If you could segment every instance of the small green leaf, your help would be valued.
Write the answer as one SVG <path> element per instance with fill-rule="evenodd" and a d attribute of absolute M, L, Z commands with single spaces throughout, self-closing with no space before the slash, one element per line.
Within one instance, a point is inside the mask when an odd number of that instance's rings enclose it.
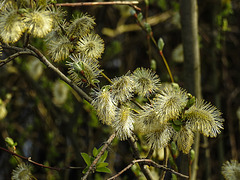
<path fill-rule="evenodd" d="M 196 100 L 195 96 L 192 96 L 189 92 L 188 94 L 188 103 L 187 101 L 186 109 L 188 109 L 195 104 Z"/>
<path fill-rule="evenodd" d="M 174 160 L 179 154 L 179 152 L 176 144 L 173 140 L 171 143 L 172 156 L 173 154 Z"/>
<path fill-rule="evenodd" d="M 132 16 L 137 13 L 136 12 L 133 8 L 132 8 L 131 8 L 130 13 Z"/>
<path fill-rule="evenodd" d="M 195 157 L 195 152 L 192 148 L 190 151 L 190 157 L 191 163 L 194 161 Z"/>
<path fill-rule="evenodd" d="M 145 28 L 148 33 L 151 33 L 152 31 L 152 29 L 149 23 L 144 23 Z"/>
<path fill-rule="evenodd" d="M 174 119 L 173 122 L 175 125 L 179 126 L 183 124 L 181 120 L 179 119 Z"/>
<path fill-rule="evenodd" d="M 85 168 L 82 172 L 84 174 L 88 171 L 89 167 L 89 166 Z"/>
<path fill-rule="evenodd" d="M 86 153 L 81 153 L 81 157 L 82 156 L 84 160 L 88 167 L 89 166 L 91 165 L 91 157 Z"/>
<path fill-rule="evenodd" d="M 156 60 L 152 59 L 151 62 L 150 66 L 153 71 L 156 71 L 157 67 L 157 65 Z"/>
<path fill-rule="evenodd" d="M 162 38 L 159 38 L 158 42 L 158 46 L 159 50 L 161 50 L 162 51 L 164 47 L 165 44 Z"/>
<path fill-rule="evenodd" d="M 93 152 L 93 156 L 96 157 L 98 155 L 98 151 L 96 147 L 94 147 Z"/>
<path fill-rule="evenodd" d="M 139 13 L 137 17 L 139 19 L 137 20 L 141 22 L 143 18 L 143 17 L 142 13 Z"/>
<path fill-rule="evenodd" d="M 9 137 L 7 137 L 6 136 L 5 141 L 9 147 L 13 147 L 17 146 L 17 142 L 13 142 L 15 141 L 11 138 Z"/>
<path fill-rule="evenodd" d="M 108 163 L 104 162 L 100 162 L 102 163 L 97 163 L 96 167 L 99 168 L 108 166 Z"/>
<path fill-rule="evenodd" d="M 98 154 L 99 154 L 103 147 L 102 145 L 98 150 Z"/>
<path fill-rule="evenodd" d="M 172 122 L 172 126 L 175 131 L 179 132 L 181 128 L 181 126 L 177 125 L 173 123 Z"/>
<path fill-rule="evenodd" d="M 176 175 L 172 173 L 172 177 L 171 180 L 177 180 L 177 176 Z"/>
<path fill-rule="evenodd" d="M 108 151 L 105 151 L 104 153 L 99 160 L 99 162 L 104 162 L 106 159 L 108 155 Z"/>
<path fill-rule="evenodd" d="M 111 173 L 111 170 L 109 168 L 105 167 L 99 167 L 101 168 L 97 168 L 96 171 L 98 172 Z"/>

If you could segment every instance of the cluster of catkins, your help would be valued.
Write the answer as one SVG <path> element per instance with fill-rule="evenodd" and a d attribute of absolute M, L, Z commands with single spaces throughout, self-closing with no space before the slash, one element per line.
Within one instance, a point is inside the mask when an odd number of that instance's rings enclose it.
<path fill-rule="evenodd" d="M 195 132 L 199 132 L 208 137 L 216 137 L 223 128 L 223 120 L 219 111 L 213 106 L 203 100 L 196 99 L 176 84 L 165 85 L 161 85 L 159 77 L 150 69 L 138 68 L 133 72 L 111 80 L 107 78 L 111 83 L 100 88 L 98 84 L 100 75 L 104 75 L 100 68 L 98 60 L 101 56 L 104 50 L 104 43 L 100 36 L 93 32 L 95 23 L 93 18 L 86 14 L 82 14 L 74 18 L 71 22 L 67 22 L 64 18 L 65 13 L 59 8 L 45 0 L 38 1 L 24 0 L 15 1 L 9 0 L 3 0 L 0 5 L 0 36 L 3 43 L 13 43 L 18 41 L 24 33 L 26 38 L 35 37 L 46 37 L 46 42 L 49 54 L 52 60 L 58 62 L 66 59 L 70 57 L 71 61 L 67 61 L 70 77 L 73 82 L 80 86 L 86 85 L 94 89 L 92 94 L 94 98 L 92 102 L 98 116 L 102 123 L 111 126 L 120 140 L 125 140 L 130 137 L 136 132 L 146 135 L 149 145 L 155 148 L 163 148 L 167 146 L 169 142 L 173 140 L 177 143 L 179 150 L 188 153 L 193 143 Z M 145 101 L 136 102 L 137 97 L 142 97 Z"/>
<path fill-rule="evenodd" d="M 151 70 L 143 68 L 137 68 L 132 74 L 128 73 L 129 74 L 113 79 L 112 84 L 102 87 L 100 91 L 94 91 L 95 97 L 92 104 L 95 108 L 100 120 L 105 124 L 112 126 L 116 133 L 118 138 L 122 140 L 125 140 L 131 136 L 135 132 L 139 132 L 147 136 L 148 144 L 155 148 L 163 148 L 167 146 L 171 140 L 175 141 L 182 152 L 188 153 L 193 143 L 195 132 L 199 132 L 206 136 L 215 137 L 220 133 L 220 131 L 223 127 L 223 120 L 219 111 L 213 106 L 203 100 L 196 99 L 184 90 L 174 83 L 166 85 L 161 85 L 158 76 Z M 137 96 L 143 97 L 148 101 L 142 105 L 134 103 Z"/>
<path fill-rule="evenodd" d="M 94 18 L 86 14 L 80 14 L 74 18 L 69 22 L 64 19 L 66 13 L 59 7 L 58 7 L 49 0 L 41 0 L 37 1 L 27 0 L 20 0 L 16 1 L 10 0 L 0 0 L 0 37 L 2 42 L 8 44 L 18 42 L 24 33 L 26 41 L 32 37 L 45 38 L 48 49 L 48 53 L 53 61 L 58 62 L 67 59 L 72 54 L 83 54 L 94 60 L 100 57 L 104 50 L 104 46 L 103 41 L 98 34 L 95 34 L 93 30 L 95 23 Z"/>

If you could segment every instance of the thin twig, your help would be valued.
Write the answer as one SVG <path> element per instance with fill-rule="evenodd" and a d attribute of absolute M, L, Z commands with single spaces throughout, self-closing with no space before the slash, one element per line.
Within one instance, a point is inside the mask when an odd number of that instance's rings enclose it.
<path fill-rule="evenodd" d="M 127 170 L 131 168 L 134 164 L 139 163 L 140 163 L 151 166 L 161 169 L 165 171 L 168 171 L 172 173 L 177 175 L 178 176 L 188 179 L 189 177 L 185 175 L 175 171 L 172 169 L 162 165 L 160 165 L 152 160 L 150 159 L 137 159 L 139 160 L 134 160 L 125 168 L 117 174 L 114 176 L 108 179 L 109 180 L 115 179 L 116 178 L 126 171 Z"/>
<path fill-rule="evenodd" d="M 4 60 L 0 60 L 0 67 L 1 67 L 8 63 L 19 56 L 24 55 L 31 55 L 33 54 L 29 51 L 19 51 L 21 52 L 17 52 L 11 55 L 5 59 Z"/>
<path fill-rule="evenodd" d="M 114 139 L 116 135 L 114 132 L 109 138 L 99 153 L 96 157 L 94 161 L 93 161 L 85 175 L 82 177 L 82 180 L 86 180 L 88 176 L 94 168 L 97 163 L 101 157 L 104 153 L 105 151 Z"/>
<path fill-rule="evenodd" d="M 70 166 L 62 168 L 47 166 L 39 163 L 32 160 L 31 157 L 25 157 L 16 153 L 13 152 L 9 150 L 2 147 L 0 147 L 0 150 L 2 150 L 8 153 L 13 155 L 14 157 L 18 157 L 23 160 L 28 162 L 34 165 L 39 166 L 43 168 L 51 169 L 52 170 L 61 171 L 65 170 L 70 169 L 74 170 L 83 169 L 83 167 L 74 167 Z"/>
<path fill-rule="evenodd" d="M 140 154 L 138 150 L 137 145 L 133 137 L 130 137 L 129 139 L 129 143 L 133 151 L 133 155 L 135 159 L 141 159 Z M 147 180 L 151 180 L 153 179 L 151 175 L 149 170 L 147 169 L 145 169 L 144 165 L 141 163 L 139 163 L 139 165 L 141 169 L 141 170 L 145 176 Z"/>
<path fill-rule="evenodd" d="M 76 85 L 68 78 L 57 68 L 49 62 L 45 56 L 37 49 L 33 46 L 29 44 L 27 47 L 31 50 L 33 51 L 33 55 L 36 54 L 40 61 L 43 63 L 49 68 L 59 75 L 59 77 L 69 85 L 83 98 L 89 102 L 93 101 L 92 100 L 92 98 L 86 94 L 83 90 Z"/>
<path fill-rule="evenodd" d="M 140 3 L 137 1 L 113 1 L 111 2 L 85 2 L 69 3 L 57 3 L 56 6 L 68 6 L 72 7 L 77 6 L 87 6 L 102 5 L 136 5 Z"/>
<path fill-rule="evenodd" d="M 152 144 L 149 151 L 147 156 L 146 159 L 150 159 L 152 156 L 154 151 L 153 144 Z"/>
<path fill-rule="evenodd" d="M 113 1 L 111 2 L 86 2 L 70 3 L 57 3 L 56 6 L 64 6 L 69 7 L 84 6 L 93 6 L 108 5 L 127 5 L 131 6 L 138 11 L 141 11 L 141 8 L 137 7 L 136 5 L 140 3 L 137 1 Z"/>
<path fill-rule="evenodd" d="M 15 153 L 6 149 L 2 147 L 0 147 L 0 149 L 8 153 L 18 157 L 22 159 L 23 160 L 28 161 L 30 163 L 41 167 L 46 168 L 53 170 L 62 171 L 60 170 L 64 170 L 67 168 L 61 168 L 46 166 L 42 164 L 36 162 L 32 160 L 31 161 L 31 157 L 25 157 Z"/>

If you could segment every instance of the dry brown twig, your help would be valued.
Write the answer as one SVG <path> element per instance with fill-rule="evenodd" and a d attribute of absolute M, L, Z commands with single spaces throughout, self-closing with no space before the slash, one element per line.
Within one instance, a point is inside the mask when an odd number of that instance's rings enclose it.
<path fill-rule="evenodd" d="M 108 179 L 108 180 L 112 180 L 118 177 L 123 173 L 129 169 L 135 164 L 138 163 L 142 163 L 146 165 L 152 166 L 163 170 L 166 171 L 168 171 L 178 176 L 188 179 L 189 177 L 185 175 L 175 171 L 172 169 L 162 165 L 157 164 L 157 163 L 150 159 L 139 159 L 137 160 L 133 160 L 130 164 L 117 174 L 114 176 Z"/>
<path fill-rule="evenodd" d="M 85 6 L 93 6 L 108 5 L 127 5 L 131 6 L 135 9 L 139 11 L 141 11 L 141 8 L 137 7 L 136 5 L 140 3 L 137 1 L 112 1 L 110 2 L 85 2 L 69 3 L 57 3 L 56 6 L 63 6 L 70 7 Z"/>

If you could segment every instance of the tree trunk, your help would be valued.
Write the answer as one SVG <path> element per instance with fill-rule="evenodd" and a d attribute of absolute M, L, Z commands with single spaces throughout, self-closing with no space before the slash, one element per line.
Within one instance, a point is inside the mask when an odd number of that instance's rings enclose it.
<path fill-rule="evenodd" d="M 200 57 L 198 37 L 198 23 L 197 0 L 181 0 L 180 3 L 181 27 L 182 25 L 182 37 L 184 56 L 184 81 L 185 87 L 190 93 L 198 98 L 201 98 L 201 86 L 200 61 Z M 192 170 L 190 175 L 192 180 L 196 179 L 197 175 L 198 161 L 199 147 L 199 143 L 200 137 L 199 133 L 196 133 L 195 138 L 194 147 L 195 155 L 195 159 L 193 163 Z M 181 164 L 182 173 L 186 174 L 188 172 L 187 165 L 188 163 L 186 156 L 182 158 L 186 160 L 181 162 L 186 165 Z"/>

